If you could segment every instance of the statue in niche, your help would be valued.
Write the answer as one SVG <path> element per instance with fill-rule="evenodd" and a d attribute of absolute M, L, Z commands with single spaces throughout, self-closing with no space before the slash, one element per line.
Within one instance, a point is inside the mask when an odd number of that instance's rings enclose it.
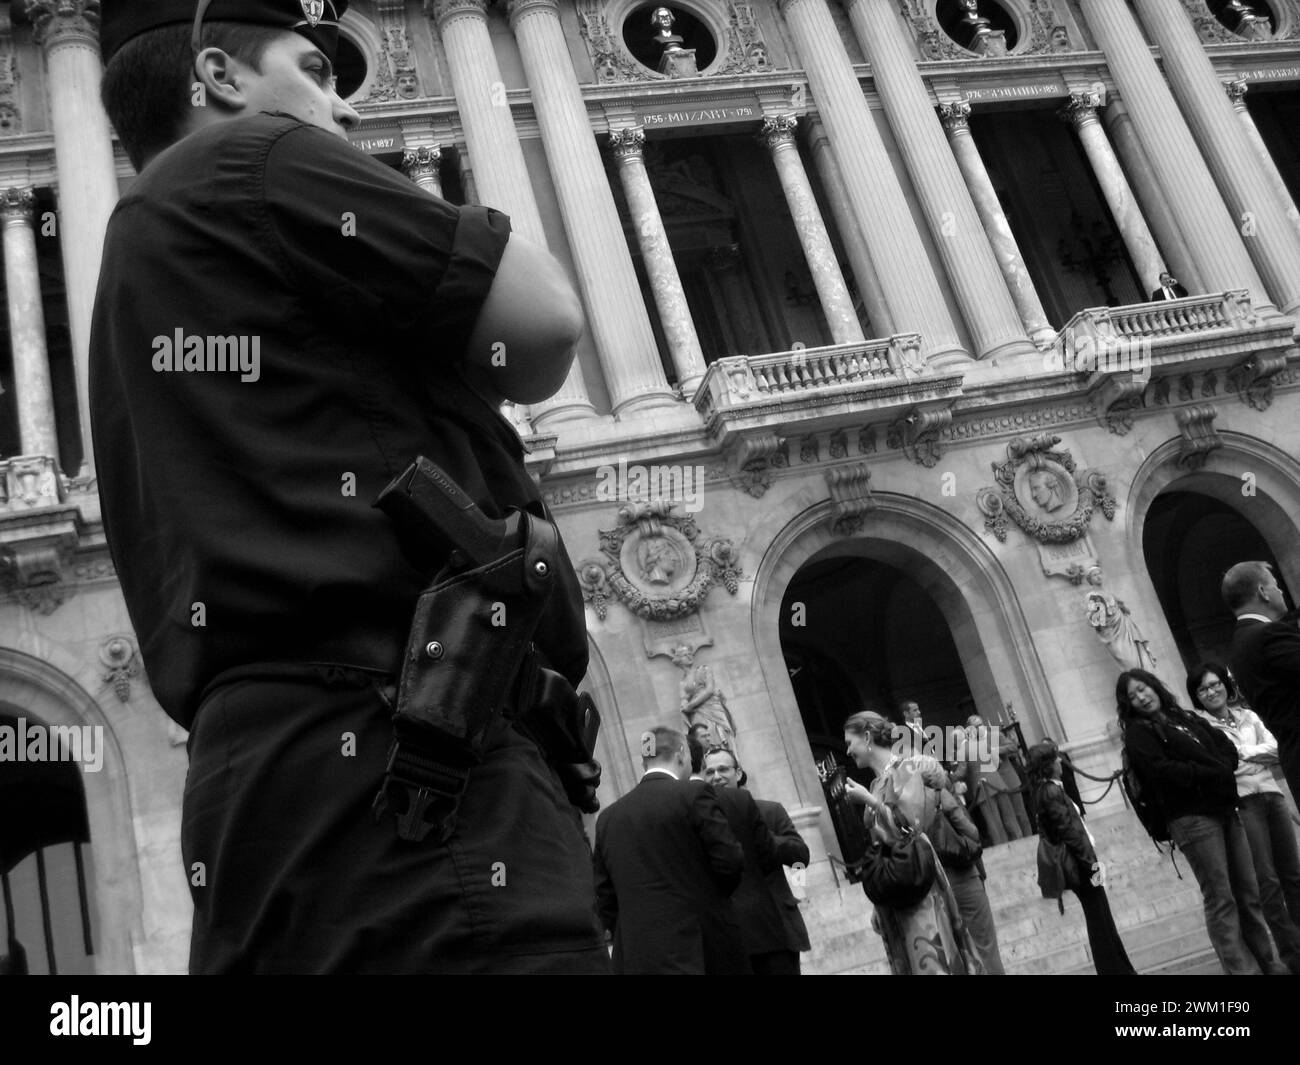
<path fill-rule="evenodd" d="M 1145 637 L 1123 601 L 1106 592 L 1100 591 L 1101 571 L 1095 567 L 1088 572 L 1087 579 L 1094 589 L 1085 595 L 1084 609 L 1090 624 L 1115 661 L 1124 669 L 1142 669 L 1155 672 L 1156 660 Z"/>
<path fill-rule="evenodd" d="M 970 51 L 981 52 L 985 50 L 988 38 L 992 31 L 990 21 L 978 13 L 978 0 L 960 0 L 961 6 L 965 9 L 960 22 L 970 34 L 966 46 Z"/>
<path fill-rule="evenodd" d="M 656 7 L 651 16 L 651 24 L 658 27 L 658 32 L 652 39 L 667 51 L 680 51 L 684 40 L 681 36 L 672 33 L 672 26 L 676 19 L 672 12 L 666 7 Z"/>
<path fill-rule="evenodd" d="M 707 726 L 701 741 L 708 746 L 720 746 L 735 751 L 735 726 L 722 694 L 717 688 L 711 668 L 705 663 L 695 664 L 694 659 L 695 652 L 686 644 L 679 644 L 672 649 L 671 661 L 684 673 L 680 685 L 680 708 L 688 732 L 697 725 Z"/>

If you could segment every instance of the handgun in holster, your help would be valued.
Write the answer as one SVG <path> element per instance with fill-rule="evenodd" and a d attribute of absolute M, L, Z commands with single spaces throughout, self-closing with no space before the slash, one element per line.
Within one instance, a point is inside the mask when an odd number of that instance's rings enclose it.
<path fill-rule="evenodd" d="M 373 806 L 375 821 L 393 811 L 400 839 L 421 840 L 434 831 L 440 843 L 450 838 L 470 775 L 502 728 L 512 726 L 532 739 L 556 768 L 572 804 L 594 813 L 600 770 L 592 755 L 599 716 L 590 695 L 577 693 L 565 677 L 551 669 L 532 641 L 556 580 L 556 565 L 564 557 L 558 530 L 539 503 L 511 509 L 504 519 L 489 519 L 443 469 L 420 456 L 380 493 L 375 504 L 396 523 L 404 551 L 412 562 L 426 572 L 445 560 L 444 566 L 416 603 L 404 656 L 393 714 L 394 734 L 383 781 Z"/>

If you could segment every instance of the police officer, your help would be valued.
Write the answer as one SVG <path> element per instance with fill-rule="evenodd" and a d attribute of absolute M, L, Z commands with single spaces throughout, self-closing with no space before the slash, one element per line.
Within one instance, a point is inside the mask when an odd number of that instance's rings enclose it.
<path fill-rule="evenodd" d="M 335 92 L 332 63 L 345 0 L 103 0 L 103 101 L 139 176 L 117 206 L 107 232 L 92 331 L 91 406 L 104 524 L 155 695 L 168 715 L 190 731 L 181 846 L 195 907 L 191 972 L 597 972 L 608 965 L 595 917 L 589 853 L 564 782 L 543 750 L 505 718 L 495 723 L 481 763 L 471 769 L 450 840 L 407 841 L 371 811 L 393 736 L 392 701 L 413 608 L 431 573 L 405 555 L 392 522 L 369 503 L 419 453 L 441 465 L 491 519 L 538 501 L 517 436 L 496 410 L 502 398 L 537 403 L 561 386 L 582 328 L 579 300 L 553 258 L 511 233 L 508 218 L 485 207 L 456 207 L 426 193 L 346 142 L 359 117 Z M 588 664 L 581 601 L 566 557 L 537 629 L 537 658 L 571 695 Z M 476 649 L 484 669 L 503 668 L 487 644 Z"/>

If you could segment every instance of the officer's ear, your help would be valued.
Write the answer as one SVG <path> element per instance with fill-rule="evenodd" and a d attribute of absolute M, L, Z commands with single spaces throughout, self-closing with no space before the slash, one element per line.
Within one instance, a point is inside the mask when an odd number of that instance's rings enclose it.
<path fill-rule="evenodd" d="M 192 102 L 199 106 L 213 106 L 236 112 L 243 111 L 249 104 L 243 88 L 243 65 L 220 48 L 208 47 L 199 52 L 194 61 L 195 82 L 192 87 Z"/>

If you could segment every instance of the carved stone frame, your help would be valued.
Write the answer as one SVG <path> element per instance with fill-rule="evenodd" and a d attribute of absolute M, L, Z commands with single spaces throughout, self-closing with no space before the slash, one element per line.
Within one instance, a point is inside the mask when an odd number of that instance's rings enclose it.
<path fill-rule="evenodd" d="M 980 489 L 976 502 L 985 516 L 985 527 L 1002 542 L 1006 542 L 1008 517 L 1030 537 L 1042 543 L 1060 544 L 1073 542 L 1084 536 L 1095 509 L 1100 508 L 1107 520 L 1113 520 L 1118 502 L 1108 490 L 1105 477 L 1098 471 L 1078 471 L 1068 449 L 1056 449 L 1061 437 L 1043 432 L 1034 436 L 1016 438 L 1007 445 L 1007 461 L 991 464 L 997 487 Z M 1076 505 L 1069 517 L 1050 520 L 1031 515 L 1025 508 L 1016 494 L 1016 479 L 1023 467 L 1064 471 L 1072 480 L 1077 493 Z"/>

